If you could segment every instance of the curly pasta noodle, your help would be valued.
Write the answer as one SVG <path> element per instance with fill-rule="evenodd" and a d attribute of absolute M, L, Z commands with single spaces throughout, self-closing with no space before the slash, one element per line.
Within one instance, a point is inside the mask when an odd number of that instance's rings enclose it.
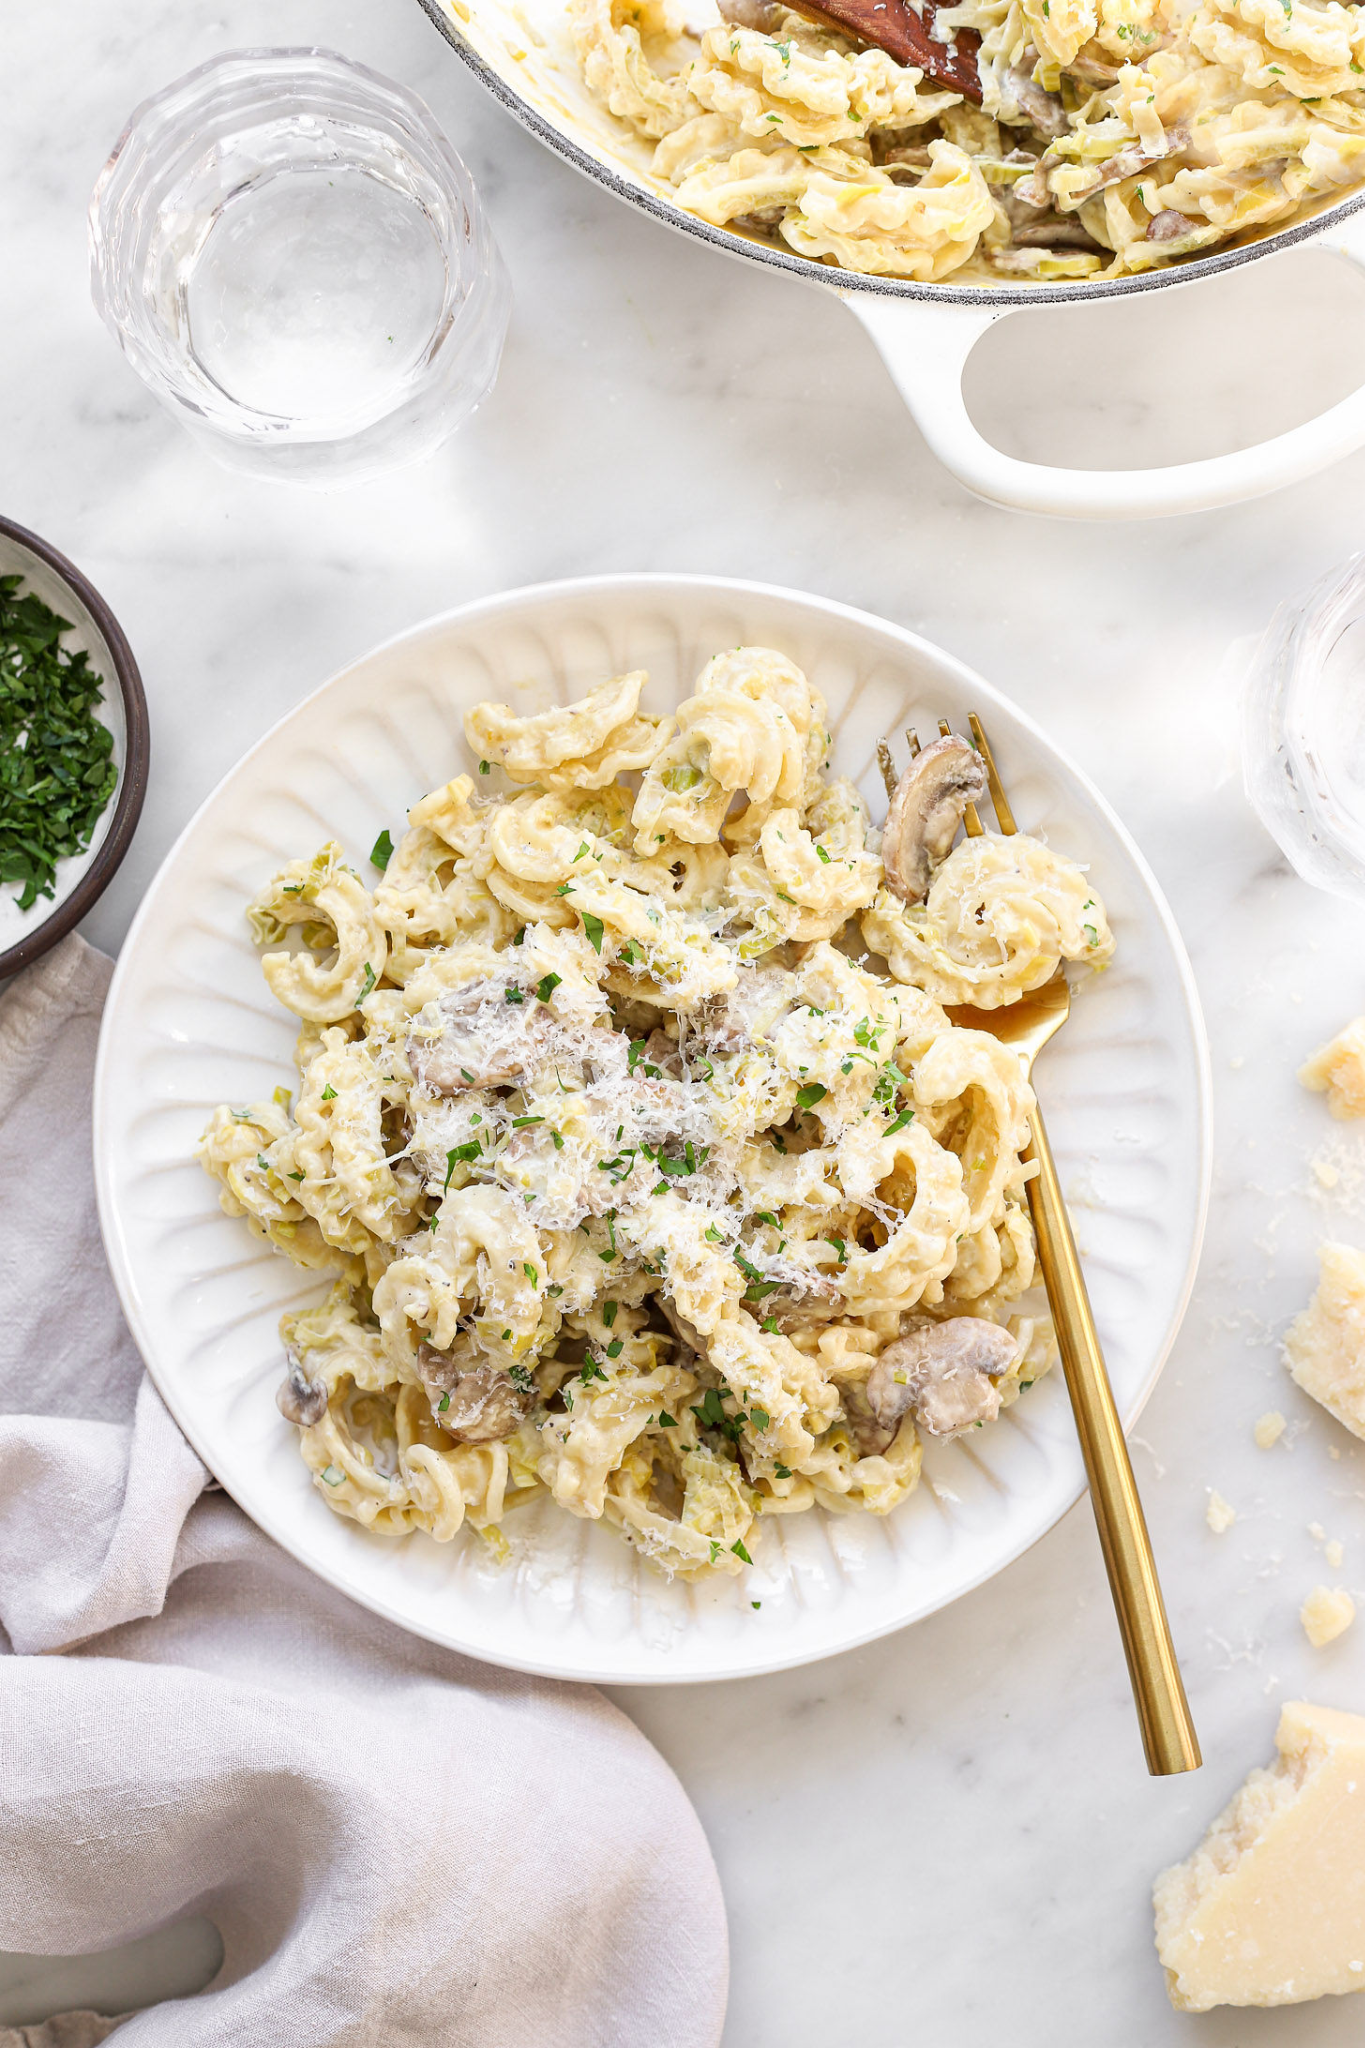
<path fill-rule="evenodd" d="M 926 281 L 1046 280 L 1140 273 L 1285 222 L 1316 201 L 1330 201 L 1365 177 L 1365 11 L 1340 0 L 962 0 L 938 8 L 933 32 L 979 31 L 980 109 L 890 58 L 767 0 L 721 0 L 736 18 L 688 35 L 676 0 L 568 0 L 574 36 L 589 90 L 653 149 L 652 170 L 686 208 L 712 224 L 777 239 L 806 257 L 859 271 Z"/>
<path fill-rule="evenodd" d="M 1051 1363 L 1050 1326 L 1026 1310 L 1035 1267 L 1022 1164 L 1032 1096 L 1016 1057 L 983 1032 L 954 1026 L 942 1005 L 1010 1003 L 1068 959 L 1102 964 L 1113 948 L 1103 911 L 1080 869 L 1030 838 L 966 840 L 941 861 L 924 904 L 909 909 L 884 886 L 879 834 L 853 786 L 826 773 L 826 707 L 805 676 L 778 651 L 745 646 L 716 656 L 672 718 L 641 713 L 642 674 L 608 680 L 577 703 L 532 717 L 483 703 L 464 722 L 480 775 L 459 775 L 420 801 L 372 887 L 332 844 L 271 880 L 249 910 L 270 988 L 300 1019 L 297 1089 L 214 1113 L 198 1150 L 224 1205 L 300 1266 L 334 1276 L 323 1303 L 283 1319 L 288 1372 L 279 1399 L 328 1506 L 375 1531 L 452 1538 L 466 1522 L 496 1546 L 508 1511 L 539 1497 L 613 1528 L 659 1569 L 691 1578 L 742 1572 L 764 1517 L 811 1511 L 886 1513 L 914 1489 L 932 1414 L 896 1360 L 928 1330 L 957 1389 L 955 1416 L 988 1421 Z M 954 1365 L 963 1330 L 993 1345 L 987 1366 Z M 866 66 L 859 93 L 895 93 L 881 66 Z"/>

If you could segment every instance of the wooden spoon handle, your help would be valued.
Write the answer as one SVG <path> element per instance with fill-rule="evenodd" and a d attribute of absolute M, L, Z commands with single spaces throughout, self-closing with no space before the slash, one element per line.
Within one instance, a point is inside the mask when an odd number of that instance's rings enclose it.
<path fill-rule="evenodd" d="M 921 70 L 929 77 L 980 104 L 982 93 L 977 63 L 980 38 L 975 30 L 958 29 L 954 43 L 940 40 L 931 33 L 936 9 L 935 0 L 923 0 L 922 11 L 905 0 L 826 0 L 819 7 L 806 0 L 791 0 L 794 10 L 823 25 L 883 49 L 898 62 Z"/>

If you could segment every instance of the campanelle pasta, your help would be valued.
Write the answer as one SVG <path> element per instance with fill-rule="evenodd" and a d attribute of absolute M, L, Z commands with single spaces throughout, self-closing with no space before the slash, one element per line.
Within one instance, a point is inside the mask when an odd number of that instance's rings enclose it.
<path fill-rule="evenodd" d="M 677 0 L 568 0 L 585 81 L 610 112 L 653 145 L 652 167 L 684 207 L 713 224 L 776 238 L 806 257 L 860 271 L 932 282 L 1113 277 L 1163 266 L 1337 196 L 1365 174 L 1365 11 L 1339 0 L 962 0 L 938 7 L 934 32 L 979 31 L 982 107 L 937 87 L 921 73 L 768 0 L 722 0 L 730 19 L 689 34 Z"/>
<path fill-rule="evenodd" d="M 531 717 L 483 703 L 464 722 L 479 765 L 420 801 L 368 887 L 334 842 L 270 880 L 248 912 L 271 990 L 300 1020 L 297 1088 L 259 1105 L 218 1108 L 198 1148 L 225 1207 L 305 1269 L 334 1276 L 325 1300 L 283 1320 L 287 1375 L 279 1395 L 324 1500 L 370 1529 L 452 1538 L 466 1522 L 496 1546 L 508 1511 L 538 1496 L 613 1527 L 655 1566 L 688 1578 L 743 1571 L 763 1517 L 811 1510 L 888 1512 L 917 1485 L 923 1437 L 987 1423 L 1052 1362 L 1051 1328 L 1026 1308 L 1036 1271 L 1022 1160 L 1032 1096 L 1016 1057 L 987 1034 L 953 1025 L 944 1003 L 1007 1004 L 1070 960 L 1102 965 L 1113 949 L 1103 910 L 1081 871 L 1034 839 L 981 837 L 920 858 L 931 871 L 923 902 L 904 900 L 861 795 L 826 769 L 825 705 L 801 671 L 776 651 L 745 646 L 716 656 L 673 718 L 640 713 L 643 674 L 615 677 L 573 705 Z"/>

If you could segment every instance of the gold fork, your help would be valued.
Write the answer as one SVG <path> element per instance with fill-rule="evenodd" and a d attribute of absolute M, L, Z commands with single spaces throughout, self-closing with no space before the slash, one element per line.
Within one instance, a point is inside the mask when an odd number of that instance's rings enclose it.
<path fill-rule="evenodd" d="M 1199 1768 L 1202 1760 L 1170 1632 L 1145 1520 L 1041 1110 L 1035 1105 L 1026 1160 L 1037 1160 L 1038 1171 L 1026 1185 L 1042 1271 L 1077 1429 L 1150 1773 L 1161 1776 Z M 1063 967 L 1047 983 L 1017 1002 L 992 1011 L 957 1005 L 948 1011 L 955 1024 L 987 1032 L 1014 1050 L 1030 1078 L 1035 1058 L 1068 1018 L 1071 995 Z M 1018 830 L 981 722 L 974 713 L 969 720 L 1002 834 Z M 972 805 L 963 816 L 969 836 L 984 830 Z M 906 734 L 913 753 L 920 749 L 914 732 Z"/>

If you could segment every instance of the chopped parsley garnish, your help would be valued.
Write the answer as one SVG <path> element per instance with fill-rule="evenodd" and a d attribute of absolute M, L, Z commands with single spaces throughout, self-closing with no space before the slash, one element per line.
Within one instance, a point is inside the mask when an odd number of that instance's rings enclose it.
<path fill-rule="evenodd" d="M 765 1279 L 761 1272 L 736 1247 L 733 1256 L 749 1284 L 745 1287 L 744 1300 L 759 1300 L 779 1287 L 782 1282 Z"/>
<path fill-rule="evenodd" d="M 376 985 L 376 977 L 372 965 L 366 961 L 360 989 L 354 1007 L 358 1010 Z"/>
<path fill-rule="evenodd" d="M 783 1465 L 779 1464 L 774 1466 L 774 1473 L 777 1478 L 784 1479 L 788 1479 L 792 1477 L 792 1471 Z"/>
<path fill-rule="evenodd" d="M 39 896 L 54 896 L 57 861 L 84 852 L 118 782 L 112 731 L 94 716 L 94 706 L 103 701 L 103 687 L 85 652 L 69 653 L 59 643 L 69 624 L 30 593 L 19 595 L 20 574 L 0 576 L 0 882 L 17 885 L 19 911 L 27 911 Z"/>
<path fill-rule="evenodd" d="M 513 935 L 512 944 L 519 947 L 524 942 L 526 927 L 523 923 Z"/>
<path fill-rule="evenodd" d="M 617 1316 L 619 1304 L 614 1300 L 608 1300 L 603 1304 L 602 1315 L 602 1320 L 606 1328 L 610 1329 L 613 1325 Z"/>
<path fill-rule="evenodd" d="M 730 1546 L 732 1553 L 739 1557 L 743 1563 L 751 1565 L 753 1561 L 741 1538 Z"/>
<path fill-rule="evenodd" d="M 261 1170 L 267 1173 L 271 1170 L 270 1163 L 262 1154 L 258 1153 L 256 1163 Z"/>
<path fill-rule="evenodd" d="M 564 1138 L 558 1130 L 552 1130 L 550 1134 L 554 1148 L 558 1151 L 564 1149 Z"/>
<path fill-rule="evenodd" d="M 519 1117 L 512 1119 L 512 1128 L 517 1129 L 540 1124 L 545 1120 L 543 1116 L 538 1114 Z"/>
<path fill-rule="evenodd" d="M 620 1355 L 623 1348 L 623 1339 L 615 1339 L 607 1345 L 605 1355 L 610 1359 L 615 1359 Z"/>
<path fill-rule="evenodd" d="M 557 886 L 555 893 L 562 896 L 572 892 L 572 886 L 568 881 Z"/>
<path fill-rule="evenodd" d="M 825 1086 L 816 1081 L 805 1085 L 797 1091 L 796 1102 L 799 1108 L 804 1111 L 812 1108 L 825 1098 L 828 1092 Z"/>
<path fill-rule="evenodd" d="M 601 954 L 604 929 L 602 920 L 589 911 L 580 912 L 585 932 L 597 954 Z"/>
<path fill-rule="evenodd" d="M 714 1388 L 707 1388 L 704 1393 L 702 1401 L 692 1407 L 691 1411 L 698 1419 L 701 1426 L 724 1431 L 731 1420 L 725 1413 L 718 1390 Z"/>
<path fill-rule="evenodd" d="M 336 1099 L 336 1090 L 328 1083 L 322 1091 L 321 1100 L 325 1102 Z"/>
<path fill-rule="evenodd" d="M 537 1268 L 529 1262 L 523 1262 L 522 1271 L 529 1281 L 533 1289 L 538 1289 L 539 1282 Z"/>
<path fill-rule="evenodd" d="M 385 870 L 392 857 L 394 849 L 391 835 L 386 827 L 378 836 L 369 856 L 371 865 L 381 872 Z"/>
<path fill-rule="evenodd" d="M 523 991 L 515 985 L 509 985 L 505 992 L 504 999 L 507 1004 L 521 1005 L 524 1001 Z"/>
<path fill-rule="evenodd" d="M 913 1121 L 915 1113 L 913 1109 L 905 1109 L 900 1112 L 891 1125 L 887 1129 L 884 1135 L 889 1136 L 898 1132 Z"/>
<path fill-rule="evenodd" d="M 596 1379 L 608 1384 L 608 1376 L 593 1359 L 589 1358 L 584 1360 L 578 1375 L 580 1382 L 585 1385 Z"/>
<path fill-rule="evenodd" d="M 665 1411 L 661 1409 L 658 1418 L 658 1424 L 663 1427 L 668 1428 L 676 1428 L 678 1425 L 675 1419 Z"/>
<path fill-rule="evenodd" d="M 642 1039 L 634 1039 L 630 1041 L 628 1056 L 628 1072 L 633 1072 L 644 1052 L 646 1041 Z"/>
<path fill-rule="evenodd" d="M 305 1176 L 301 1171 L 291 1171 L 286 1177 L 296 1182 L 302 1182 Z"/>
<path fill-rule="evenodd" d="M 533 1390 L 534 1382 L 532 1374 L 528 1367 L 523 1364 L 515 1363 L 508 1370 L 508 1376 L 512 1382 L 520 1391 L 529 1392 Z"/>
<path fill-rule="evenodd" d="M 768 1412 L 759 1406 L 753 1406 L 750 1411 L 750 1420 L 760 1431 L 769 1428 L 771 1418 Z"/>
<path fill-rule="evenodd" d="M 448 1168 L 442 1192 L 448 1190 L 456 1162 L 476 1160 L 480 1155 L 480 1145 L 477 1139 L 451 1149 L 447 1153 Z"/>
<path fill-rule="evenodd" d="M 835 1249 L 838 1262 L 842 1266 L 846 1261 L 846 1248 L 844 1239 L 836 1237 L 830 1237 L 824 1240 Z"/>
<path fill-rule="evenodd" d="M 589 853 L 590 849 L 587 841 L 583 841 L 573 858 L 575 863 Z"/>
<path fill-rule="evenodd" d="M 831 857 L 823 847 L 823 846 L 817 843 L 815 849 L 818 857 L 823 864 L 830 864 Z"/>
<path fill-rule="evenodd" d="M 486 776 L 490 771 L 490 763 L 486 760 L 479 761 L 479 773 Z"/>
<path fill-rule="evenodd" d="M 537 986 L 536 993 L 538 1000 L 543 1003 L 548 1003 L 555 988 L 561 985 L 562 977 L 555 973 L 551 972 L 545 975 Z"/>
<path fill-rule="evenodd" d="M 437 1412 L 442 1413 L 449 1409 L 450 1401 L 450 1396 L 448 1391 L 442 1395 L 441 1401 L 437 1404 Z"/>

